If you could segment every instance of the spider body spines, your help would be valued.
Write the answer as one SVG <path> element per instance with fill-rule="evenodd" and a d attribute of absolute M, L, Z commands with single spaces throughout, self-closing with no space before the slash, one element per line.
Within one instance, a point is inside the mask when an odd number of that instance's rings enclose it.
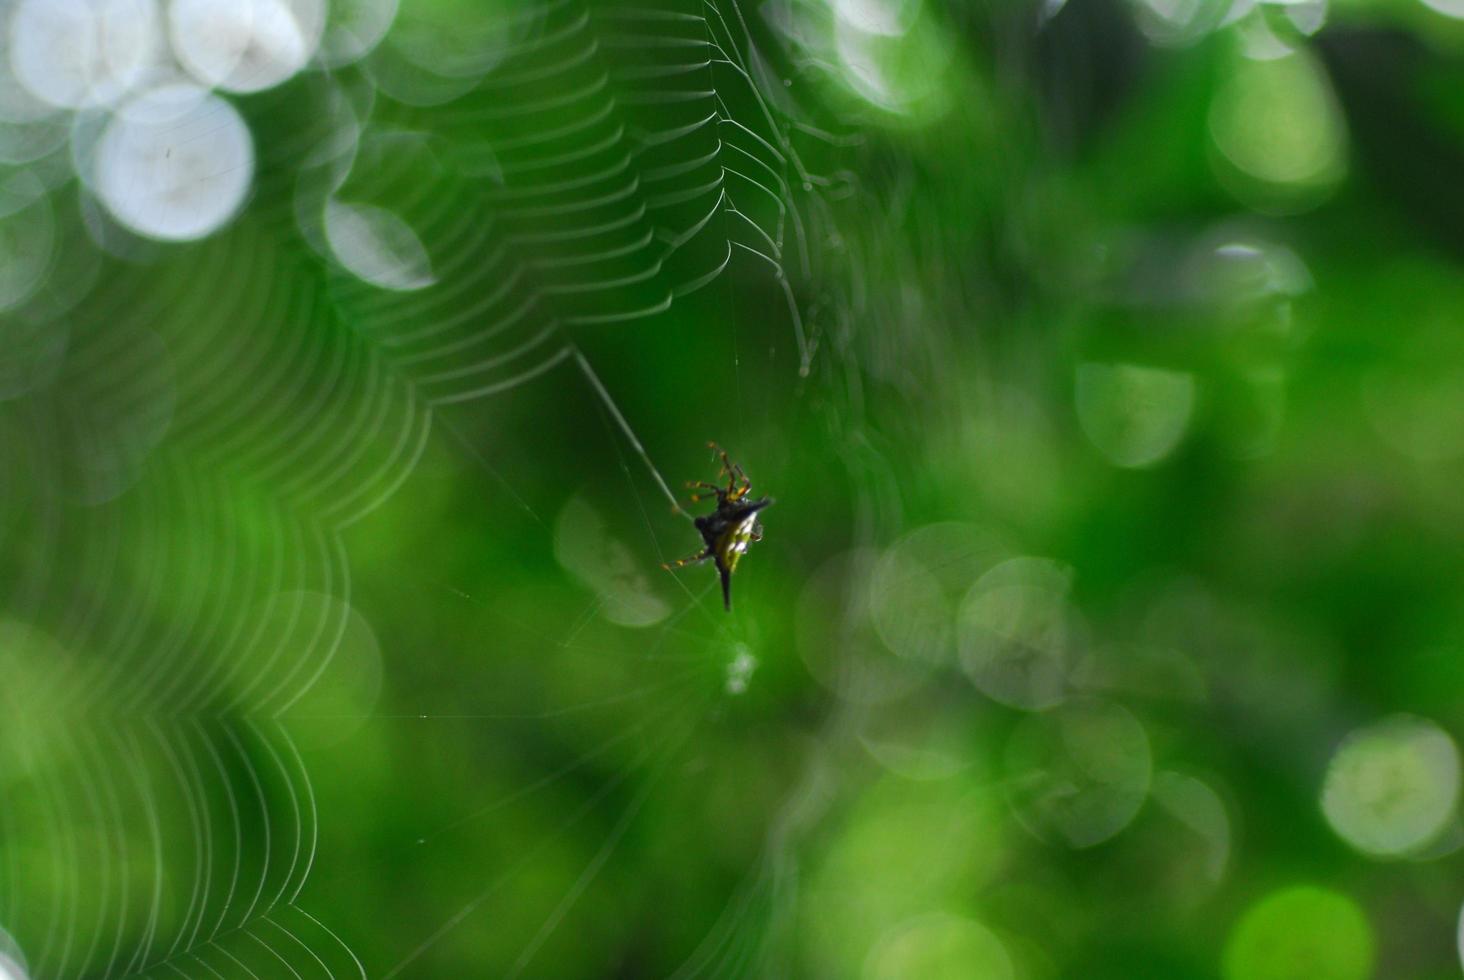
<path fill-rule="evenodd" d="M 678 568 L 710 559 L 717 567 L 726 610 L 731 610 L 730 588 L 731 576 L 751 543 L 762 540 L 762 530 L 758 518 L 759 512 L 773 502 L 772 498 L 747 499 L 752 485 L 740 466 L 732 462 L 726 452 L 713 441 L 707 445 L 717 452 L 722 462 L 721 475 L 728 479 L 725 487 L 703 481 L 687 481 L 687 488 L 709 491 L 690 495 L 693 504 L 714 495 L 717 502 L 716 509 L 709 514 L 694 517 L 693 523 L 704 540 L 704 550 L 691 558 L 680 560 L 667 568 Z"/>

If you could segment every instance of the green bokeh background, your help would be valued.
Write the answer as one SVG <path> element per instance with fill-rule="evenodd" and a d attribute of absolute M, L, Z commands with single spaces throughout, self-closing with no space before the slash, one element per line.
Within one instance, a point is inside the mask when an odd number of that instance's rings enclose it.
<path fill-rule="evenodd" d="M 0 313 L 0 926 L 17 976 L 1057 978 L 1446 978 L 1460 975 L 1459 733 L 1464 710 L 1464 24 L 1415 0 L 1369 3 L 695 3 L 474 5 L 405 0 L 383 47 L 363 62 L 236 97 L 259 157 L 250 202 L 204 241 L 155 243 L 116 225 L 57 155 L 7 163 L 6 261 L 28 256 L 27 221 L 54 229 L 34 294 Z M 713 439 L 775 503 L 723 609 L 711 567 L 661 571 L 700 542 L 658 487 L 717 477 Z M 322 236 L 326 199 L 387 209 L 411 229 L 436 284 L 398 292 L 360 281 Z M 1432 755 L 1401 736 L 1340 766 L 1337 752 L 1398 719 L 1436 736 Z M 1325 794 L 1373 836 L 1349 842 L 1322 809 Z M 649 264 L 674 234 L 711 213 L 703 232 Z M 711 111 L 716 124 L 656 141 Z"/>

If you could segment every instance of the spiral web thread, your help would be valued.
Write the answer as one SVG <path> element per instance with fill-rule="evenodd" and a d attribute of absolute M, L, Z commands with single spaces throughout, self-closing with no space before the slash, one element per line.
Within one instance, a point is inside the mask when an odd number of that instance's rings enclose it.
<path fill-rule="evenodd" d="M 0 523 L 10 557 L 3 566 L 5 699 L 17 723 L 0 744 L 9 784 L 0 793 L 0 919 L 35 977 L 336 977 L 367 973 L 336 929 L 300 905 L 319 839 L 315 793 L 286 718 L 329 667 L 350 626 L 351 567 L 340 534 L 396 492 L 424 454 L 439 412 L 563 371 L 594 387 L 647 465 L 649 458 L 576 343 L 577 331 L 617 329 L 656 317 L 745 258 L 784 297 L 804 373 L 817 348 L 793 284 L 815 280 L 831 183 L 807 171 L 796 143 L 819 139 L 772 68 L 778 53 L 736 3 L 678 0 L 655 9 L 550 0 L 508 15 L 499 34 L 518 38 L 471 88 L 424 108 L 382 98 L 362 112 L 358 81 L 317 75 L 278 97 L 304 101 L 299 131 L 261 148 L 256 202 L 225 233 L 138 265 L 98 260 L 74 219 L 57 270 L 91 284 L 79 302 L 43 294 L 14 321 L 54 341 L 20 350 L 21 368 L 49 380 L 0 404 L 7 492 Z M 431 262 L 431 284 L 385 292 L 321 260 L 330 249 L 332 204 L 409 229 Z M 338 138 L 343 117 L 355 120 L 355 139 Z"/>

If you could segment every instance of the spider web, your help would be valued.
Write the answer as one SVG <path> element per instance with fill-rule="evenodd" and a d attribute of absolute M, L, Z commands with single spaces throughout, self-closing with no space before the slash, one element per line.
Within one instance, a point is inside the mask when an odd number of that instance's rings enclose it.
<path fill-rule="evenodd" d="M 451 473 L 476 468 L 488 492 L 482 538 L 507 567 L 523 534 L 547 531 L 563 494 L 525 480 L 534 458 L 484 430 L 533 416 L 536 399 L 579 398 L 598 429 L 579 476 L 618 473 L 632 523 L 611 530 L 647 538 L 662 561 L 669 488 L 638 435 L 647 414 L 628 411 L 616 364 L 640 331 L 683 331 L 693 319 L 732 329 L 725 304 L 777 309 L 786 335 L 758 365 L 793 379 L 808 374 L 821 344 L 818 262 L 830 256 L 832 182 L 804 164 L 831 146 L 775 70 L 778 48 L 736 3 L 677 2 L 650 8 L 547 0 L 496 21 L 492 64 L 446 65 L 438 77 L 384 54 L 364 76 L 316 74 L 256 98 L 255 112 L 296 123 L 283 138 L 260 142 L 256 200 L 225 234 L 168 252 L 129 242 L 130 259 L 99 258 L 83 230 L 88 209 L 55 192 L 63 283 L 6 321 L 6 329 L 55 340 L 18 349 L 2 416 L 4 472 L 22 475 L 2 503 L 5 694 L 14 723 L 0 742 L 8 785 L 0 797 L 0 922 L 30 975 L 52 977 L 451 975 L 464 933 L 494 935 L 507 976 L 530 973 L 569 917 L 607 911 L 583 906 L 626 836 L 689 794 L 699 745 L 725 717 L 726 663 L 747 641 L 723 621 L 705 586 L 676 580 L 673 605 L 631 657 L 604 657 L 606 596 L 598 595 L 558 637 L 521 629 L 425 555 L 391 579 L 351 534 L 373 521 L 400 520 Z M 507 669 L 486 671 L 499 690 L 459 682 L 462 711 L 447 710 L 443 686 L 395 692 L 397 704 L 430 704 L 415 759 L 476 740 L 492 725 L 543 750 L 543 767 L 497 766 L 479 811 L 423 814 L 406 864 L 452 861 L 453 840 L 509 825 L 514 804 L 551 792 L 557 818 L 532 845 L 399 926 L 341 921 L 310 910 L 341 907 L 373 860 L 331 836 L 350 813 L 322 811 L 333 754 L 371 744 L 379 717 L 360 712 L 390 644 L 376 624 L 386 580 L 476 637 L 519 628 L 523 655 L 554 655 L 561 677 L 596 676 L 598 692 L 520 690 Z M 686 944 L 680 977 L 744 975 L 772 948 L 769 930 L 746 928 L 787 882 L 776 848 L 759 845 L 752 875 L 727 874 L 732 901 Z M 572 868 L 513 918 L 501 906 L 538 859 Z M 743 359 L 733 333 L 727 401 L 743 417 Z M 598 850 L 575 853 L 568 831 L 599 822 Z M 396 949 L 392 963 L 362 959 L 361 946 Z M 370 941 L 375 928 L 413 941 Z M 700 474 L 690 452 L 671 461 Z"/>

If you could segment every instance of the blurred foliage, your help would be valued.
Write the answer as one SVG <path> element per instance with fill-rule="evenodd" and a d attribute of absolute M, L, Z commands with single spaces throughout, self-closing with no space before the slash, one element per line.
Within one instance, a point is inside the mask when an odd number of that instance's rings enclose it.
<path fill-rule="evenodd" d="M 1457 0 L 971 0 L 821 0 L 497 3 L 250 0 L 251 21 L 204 2 L 6 0 L 0 99 L 0 520 L 0 977 L 692 977 L 1332 980 L 1458 977 L 1463 946 L 1458 734 L 1464 718 L 1464 20 Z M 718 478 L 709 439 L 724 445 L 771 505 L 723 610 L 711 566 L 661 571 L 701 543 L 662 487 Z M 138 43 L 139 10 L 158 22 L 156 63 L 124 59 Z M 237 205 L 209 166 L 250 167 Z M 100 55 L 52 57 L 59 37 Z"/>

